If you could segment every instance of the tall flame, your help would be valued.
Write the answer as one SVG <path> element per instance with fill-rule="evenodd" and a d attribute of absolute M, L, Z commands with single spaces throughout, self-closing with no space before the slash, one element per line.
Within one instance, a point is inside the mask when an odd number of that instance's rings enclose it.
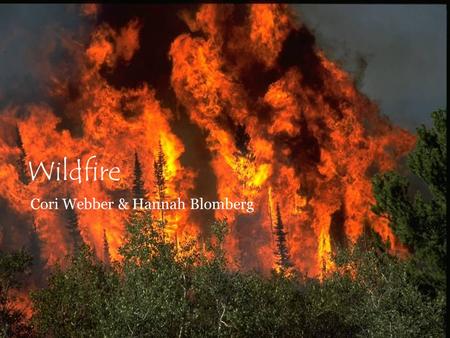
<path fill-rule="evenodd" d="M 216 177 L 216 186 L 209 187 L 222 199 L 255 202 L 255 214 L 246 214 L 241 211 L 215 210 L 215 217 L 228 219 L 231 229 L 226 243 L 229 256 L 237 259 L 241 267 L 268 271 L 275 265 L 274 206 L 279 204 L 287 238 L 287 245 L 292 263 L 307 275 L 320 276 L 332 269 L 333 233 L 339 232 L 352 244 L 362 235 L 363 224 L 370 224 L 395 250 L 400 248 L 385 220 L 376 217 L 370 210 L 373 200 L 370 178 L 373 173 L 394 168 L 400 157 L 411 149 L 415 140 L 408 132 L 393 126 L 379 112 L 377 106 L 357 90 L 351 77 L 314 45 L 314 38 L 307 28 L 298 22 L 288 6 L 276 4 L 224 5 L 201 5 L 197 11 L 180 13 L 187 26 L 186 31 L 172 41 L 168 55 L 172 63 L 171 84 L 177 103 L 182 106 L 190 121 L 204 131 L 211 169 Z M 69 79 L 63 71 L 48 74 L 51 85 L 50 97 L 59 102 L 69 117 L 70 126 L 48 105 L 41 103 L 24 106 L 9 106 L 0 116 L 0 195 L 15 218 L 6 220 L 10 225 L 17 220 L 34 223 L 44 246 L 42 253 L 50 265 L 73 249 L 63 212 L 48 210 L 31 210 L 29 202 L 32 197 L 51 199 L 58 196 L 87 197 L 108 200 L 129 193 L 133 180 L 133 161 L 135 151 L 142 162 L 145 187 L 151 197 L 154 191 L 153 166 L 160 142 L 167 161 L 164 174 L 167 184 L 167 199 L 179 197 L 187 201 L 195 187 L 195 173 L 198 168 L 183 165 L 180 157 L 200 150 L 186 148 L 173 126 L 176 107 L 164 108 L 166 104 L 155 99 L 160 88 L 152 88 L 145 83 L 134 88 L 114 88 L 103 74 L 113 72 L 119 64 L 132 64 L 135 53 L 147 42 L 140 38 L 140 30 L 147 23 L 134 19 L 118 30 L 103 23 L 92 32 L 89 45 L 85 46 L 67 37 L 62 38 L 64 45 L 77 63 L 77 76 Z M 26 185 L 21 182 L 17 162 L 21 152 L 14 137 L 16 128 L 20 131 L 27 162 L 59 161 L 64 157 L 86 159 L 94 153 L 102 165 L 122 168 L 120 183 L 105 180 L 80 184 L 39 180 Z M 109 210 L 78 211 L 81 236 L 102 257 L 103 240 L 107 238 L 112 257 L 117 260 L 128 214 L 117 209 Z M 172 237 L 197 236 L 206 229 L 194 221 L 190 209 L 167 212 L 167 230 Z M 96 16 L 97 6 L 83 6 L 84 15 Z M 7 236 L 20 244 L 19 235 L 12 232 Z M 4 233 L 0 233 L 0 244 L 4 245 Z"/>

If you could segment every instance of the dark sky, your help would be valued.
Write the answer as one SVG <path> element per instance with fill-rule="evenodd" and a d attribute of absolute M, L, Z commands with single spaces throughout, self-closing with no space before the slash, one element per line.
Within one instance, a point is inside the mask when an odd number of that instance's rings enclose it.
<path fill-rule="evenodd" d="M 318 43 L 328 56 L 340 62 L 345 68 L 358 76 L 362 75 L 360 86 L 363 92 L 379 103 L 382 112 L 390 117 L 396 123 L 413 130 L 422 123 L 430 124 L 430 111 L 440 108 L 446 108 L 446 57 L 447 21 L 445 5 L 294 5 L 301 20 L 316 33 Z"/>

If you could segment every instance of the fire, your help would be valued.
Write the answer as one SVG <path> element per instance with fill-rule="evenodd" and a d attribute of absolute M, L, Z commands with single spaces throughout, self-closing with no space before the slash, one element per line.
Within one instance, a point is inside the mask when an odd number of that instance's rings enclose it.
<path fill-rule="evenodd" d="M 237 211 L 215 210 L 215 218 L 227 218 L 231 228 L 226 243 L 227 253 L 244 268 L 267 271 L 275 266 L 276 237 L 274 233 L 278 205 L 286 234 L 286 244 L 292 264 L 307 275 L 322 277 L 334 268 L 332 260 L 334 233 L 338 232 L 352 244 L 361 236 L 364 224 L 370 224 L 385 240 L 389 239 L 393 250 L 401 250 L 385 220 L 376 217 L 370 210 L 373 200 L 370 178 L 373 173 L 394 168 L 400 158 L 413 147 L 414 137 L 404 130 L 393 126 L 380 114 L 376 105 L 358 91 L 349 75 L 326 57 L 314 43 L 314 38 L 307 28 L 298 22 L 288 6 L 275 4 L 225 5 L 208 4 L 200 6 L 197 12 L 183 12 L 179 15 L 186 23 L 186 31 L 172 41 L 168 53 L 172 66 L 170 81 L 178 105 L 182 106 L 190 121 L 205 133 L 207 150 L 211 158 L 210 167 L 217 181 L 209 188 L 221 199 L 254 201 L 257 211 L 249 216 Z M 117 30 L 102 22 L 92 33 L 88 46 L 63 36 L 63 44 L 76 61 L 77 76 L 69 79 L 63 71 L 49 74 L 50 97 L 61 103 L 70 123 L 49 105 L 42 103 L 24 106 L 10 106 L 0 116 L 0 195 L 7 205 L 8 213 L 28 224 L 34 224 L 43 246 L 41 254 L 50 266 L 74 248 L 63 212 L 31 210 L 28 201 L 33 197 L 52 198 L 56 196 L 87 197 L 109 200 L 130 192 L 133 182 L 133 160 L 136 152 L 142 165 L 145 188 L 150 198 L 155 192 L 153 168 L 160 146 L 166 160 L 164 177 L 167 184 L 165 194 L 168 200 L 180 197 L 187 200 L 195 187 L 197 168 L 184 165 L 182 158 L 199 150 L 186 147 L 173 127 L 177 108 L 157 99 L 160 88 L 152 88 L 147 82 L 135 87 L 112 87 L 104 73 L 113 73 L 118 65 L 129 65 L 145 41 L 140 38 L 140 31 L 147 23 L 133 19 Z M 119 183 L 108 180 L 82 184 L 62 184 L 46 181 L 22 182 L 17 162 L 22 153 L 33 162 L 59 160 L 64 157 L 86 159 L 95 154 L 104 166 L 122 168 Z M 105 239 L 113 259 L 120 259 L 119 252 L 129 214 L 113 209 L 78 211 L 77 216 L 82 239 L 93 248 L 101 259 L 105 259 L 103 251 Z M 208 232 L 187 209 L 164 214 L 168 236 L 178 242 Z M 85 5 L 80 10 L 89 18 L 102 11 L 97 5 Z M 18 145 L 15 138 L 16 128 L 20 134 L 23 150 Z"/>
<path fill-rule="evenodd" d="M 194 17 L 187 20 L 194 34 L 182 34 L 172 43 L 170 54 L 173 61 L 172 81 L 177 97 L 186 108 L 191 119 L 207 132 L 207 141 L 213 157 L 212 163 L 217 179 L 217 190 L 219 197 L 254 198 L 260 206 L 269 204 L 253 219 L 246 219 L 248 231 L 258 249 L 254 254 L 255 262 L 267 262 L 266 250 L 260 249 L 271 245 L 274 202 L 280 205 L 287 228 L 289 249 L 295 265 L 312 276 L 333 268 L 331 259 L 332 243 L 330 228 L 338 225 L 352 243 L 361 235 L 363 224 L 367 219 L 384 239 L 395 239 L 386 224 L 370 213 L 372 201 L 369 170 L 374 169 L 385 170 L 393 168 L 399 157 L 411 148 L 414 138 L 405 131 L 393 127 L 379 115 L 378 108 L 356 89 L 350 77 L 313 45 L 310 33 L 296 23 L 286 5 L 255 5 L 246 6 L 248 17 L 235 24 L 232 16 L 244 9 L 208 5 L 202 6 Z M 285 57 L 283 48 L 290 36 L 302 36 L 296 41 L 304 51 L 306 64 L 296 63 L 284 68 L 278 63 Z M 258 96 L 246 84 L 249 69 L 261 64 L 260 73 L 271 71 L 277 74 Z M 240 255 L 242 250 L 249 250 L 238 230 L 232 228 L 232 239 L 228 248 L 235 255 Z M 248 137 L 246 143 L 238 139 L 242 124 Z M 235 225 L 244 221 L 240 215 L 228 215 Z M 337 220 L 337 213 L 343 214 L 343 220 Z M 386 153 L 387 146 L 393 150 L 391 154 Z M 252 73 L 256 78 L 263 75 Z"/>
<path fill-rule="evenodd" d="M 49 107 L 42 105 L 27 106 L 28 118 L 18 118 L 13 108 L 3 115 L 2 130 L 11 130 L 17 124 L 28 159 L 34 163 L 60 160 L 64 157 L 86 159 L 94 154 L 107 166 L 116 166 L 122 169 L 120 182 L 105 180 L 81 184 L 52 182 L 41 180 L 25 185 L 20 182 L 14 169 L 18 151 L 13 141 L 8 144 L 2 143 L 2 171 L 4 178 L 1 185 L 2 195 L 17 212 L 35 220 L 40 238 L 44 244 L 43 255 L 51 265 L 73 249 L 63 213 L 39 210 L 32 212 L 28 201 L 35 196 L 53 198 L 57 196 L 111 200 L 117 192 L 128 191 L 132 181 L 134 151 L 138 153 L 143 163 L 146 188 L 148 192 L 153 192 L 153 163 L 160 140 L 167 160 L 166 176 L 168 197 L 178 196 L 178 192 L 187 193 L 191 187 L 192 173 L 180 165 L 179 159 L 185 148 L 171 130 L 169 121 L 172 117 L 171 111 L 163 108 L 155 98 L 154 90 L 145 85 L 129 90 L 118 90 L 113 88 L 98 74 L 101 66 L 114 67 L 119 60 L 130 61 L 138 46 L 139 23 L 132 21 L 118 33 L 106 26 L 102 26 L 92 33 L 91 42 L 84 54 L 79 55 L 81 72 L 79 86 L 85 89 L 73 104 L 76 108 L 82 122 L 82 135 L 73 135 L 67 130 L 59 130 L 58 125 L 62 122 Z M 97 251 L 101 259 L 105 230 L 112 259 L 118 259 L 118 249 L 122 242 L 125 224 L 129 215 L 116 209 L 108 210 L 80 210 L 77 214 L 81 235 L 84 241 Z M 168 228 L 175 232 L 189 225 L 186 212 L 168 215 Z M 52 96 L 66 96 L 68 89 L 64 79 L 56 79 Z"/>

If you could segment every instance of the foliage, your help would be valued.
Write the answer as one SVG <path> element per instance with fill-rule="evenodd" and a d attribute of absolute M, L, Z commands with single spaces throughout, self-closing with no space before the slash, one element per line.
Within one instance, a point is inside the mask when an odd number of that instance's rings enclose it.
<path fill-rule="evenodd" d="M 154 182 L 156 189 L 156 194 L 159 201 L 164 201 L 165 197 L 166 183 L 166 177 L 165 179 L 166 172 L 166 168 L 167 162 L 166 157 L 163 151 L 161 142 L 160 140 L 158 148 L 158 152 L 154 161 Z"/>
<path fill-rule="evenodd" d="M 18 148 L 20 152 L 19 154 L 19 158 L 17 161 L 17 167 L 19 176 L 19 180 L 25 185 L 29 184 L 31 179 L 30 178 L 27 171 L 26 158 L 26 153 L 23 144 L 21 135 L 18 126 L 16 126 L 16 143 Z"/>
<path fill-rule="evenodd" d="M 103 261 L 106 267 L 109 267 L 111 263 L 111 259 L 109 247 L 109 244 L 105 229 L 103 229 Z"/>
<path fill-rule="evenodd" d="M 147 193 L 144 187 L 143 175 L 141 166 L 137 152 L 135 152 L 134 172 L 132 194 L 134 198 L 138 199 L 146 197 Z"/>
<path fill-rule="evenodd" d="M 270 277 L 250 272 L 231 271 L 228 267 L 222 243 L 227 229 L 225 222 L 215 222 L 213 239 L 208 242 L 203 253 L 193 249 L 194 242 L 178 249 L 164 235 L 162 222 L 154 222 L 148 213 L 135 213 L 127 226 L 128 236 L 120 251 L 124 261 L 109 271 L 85 248 L 66 270 L 58 269 L 50 280 L 48 289 L 41 290 L 32 295 L 35 306 L 34 324 L 40 334 L 53 336 L 162 337 L 255 337 L 315 337 L 402 336 L 443 335 L 442 319 L 445 309 L 445 297 L 441 295 L 433 299 L 423 296 L 408 277 L 406 264 L 382 251 L 375 245 L 358 246 L 352 251 L 342 252 L 335 258 L 338 268 L 335 274 L 322 281 L 274 271 Z"/>
<path fill-rule="evenodd" d="M 374 178 L 375 212 L 388 218 L 395 233 L 412 251 L 408 259 L 400 259 L 390 254 L 386 244 L 367 226 L 361 240 L 350 248 L 340 248 L 334 257 L 334 272 L 319 280 L 300 275 L 292 269 L 281 269 L 266 277 L 256 273 L 230 270 L 223 245 L 227 230 L 226 221 L 216 221 L 213 226 L 213 234 L 204 247 L 195 242 L 187 242 L 178 248 L 164 232 L 164 220 L 153 219 L 150 213 L 138 211 L 132 213 L 128 223 L 125 241 L 119 251 L 122 257 L 120 262 L 101 263 L 85 245 L 65 268 L 57 268 L 48 281 L 48 287 L 31 294 L 34 305 L 33 324 L 38 335 L 56 337 L 319 337 L 445 337 L 446 300 L 445 267 L 443 263 L 446 258 L 446 147 L 445 112 L 434 112 L 434 129 L 419 128 L 417 146 L 408 159 L 412 171 L 427 183 L 432 197 L 428 200 L 419 195 L 412 201 L 408 196 L 409 185 L 406 178 L 394 173 L 383 174 Z M 279 231 L 284 233 L 280 216 Z"/>
<path fill-rule="evenodd" d="M 166 181 L 166 169 L 167 163 L 166 156 L 163 151 L 161 141 L 159 141 L 158 152 L 155 157 L 154 164 L 154 180 L 155 192 L 158 202 L 164 202 L 166 197 L 166 188 L 167 190 Z M 161 207 L 160 214 L 162 223 L 164 220 L 164 211 Z"/>
<path fill-rule="evenodd" d="M 80 231 L 79 224 L 78 216 L 74 206 L 73 208 L 69 207 L 68 207 L 65 211 L 65 215 L 67 223 L 66 224 L 69 235 L 73 242 L 73 249 L 76 254 L 84 244 L 84 241 Z M 70 199 L 70 197 L 66 198 Z"/>
<path fill-rule="evenodd" d="M 410 248 L 413 254 L 409 267 L 409 273 L 419 284 L 422 291 L 433 294 L 446 288 L 447 243 L 446 198 L 447 161 L 446 146 L 446 111 L 440 110 L 432 114 L 434 125 L 430 130 L 423 126 L 418 129 L 418 137 L 416 147 L 413 152 L 409 155 L 408 164 L 412 172 L 426 183 L 431 197 L 427 199 L 423 193 L 418 192 L 414 200 L 409 197 L 410 183 L 408 179 L 394 172 L 389 172 L 375 177 L 373 181 L 374 196 L 377 202 L 373 209 L 378 214 L 388 217 L 391 227 L 400 240 Z"/>
<path fill-rule="evenodd" d="M 42 251 L 43 243 L 41 239 L 37 230 L 35 222 L 33 222 L 33 226 L 30 232 L 29 237 L 29 241 L 28 250 L 33 253 L 32 262 L 31 273 L 33 278 L 37 285 L 42 286 L 43 284 L 43 275 L 45 274 L 47 261 L 44 257 L 43 259 Z"/>
<path fill-rule="evenodd" d="M 380 250 L 379 240 L 375 240 L 368 243 L 359 243 L 351 250 L 344 250 L 338 253 L 335 259 L 337 266 L 336 272 L 321 282 L 313 280 L 309 281 L 306 294 L 309 332 L 307 336 L 320 337 L 352 336 L 365 337 L 420 337 L 424 336 L 435 337 L 444 336 L 444 324 L 446 304 L 445 294 L 441 294 L 433 299 L 423 295 L 408 274 L 408 263 L 388 254 L 386 250 Z"/>
<path fill-rule="evenodd" d="M 38 333 L 43 336 L 66 337 L 88 337 L 102 336 L 102 333 L 106 333 L 103 328 L 111 319 L 110 299 L 114 296 L 117 279 L 115 275 L 106 271 L 104 267 L 99 263 L 87 246 L 83 245 L 77 254 L 71 260 L 69 268 L 64 269 L 58 266 L 49 279 L 47 288 L 33 292 L 31 296 L 34 306 L 33 324 Z"/>
<path fill-rule="evenodd" d="M 284 230 L 284 225 L 282 221 L 280 209 L 279 205 L 277 203 L 276 210 L 276 218 L 274 230 L 274 234 L 276 238 L 276 242 L 277 248 L 275 254 L 277 258 L 277 262 L 278 266 L 282 269 L 288 269 L 291 265 L 289 257 L 289 254 L 286 242 L 286 233 Z"/>
<path fill-rule="evenodd" d="M 31 256 L 24 251 L 13 253 L 6 253 L 0 252 L 0 336 L 11 337 L 29 337 L 31 334 L 31 327 L 26 323 L 24 313 L 16 308 L 13 303 L 14 299 L 11 298 L 11 292 L 20 286 L 19 279 L 20 275 L 26 271 L 30 265 L 32 259 Z"/>

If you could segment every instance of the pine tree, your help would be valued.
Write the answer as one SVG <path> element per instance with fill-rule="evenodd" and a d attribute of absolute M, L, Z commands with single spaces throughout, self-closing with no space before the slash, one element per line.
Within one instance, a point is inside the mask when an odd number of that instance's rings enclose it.
<path fill-rule="evenodd" d="M 14 293 L 18 291 L 22 293 L 21 287 L 24 272 L 28 270 L 32 263 L 32 257 L 26 251 L 22 250 L 18 252 L 7 253 L 0 250 L 0 337 L 33 337 L 33 331 L 28 322 L 25 313 L 14 304 Z"/>
<path fill-rule="evenodd" d="M 417 129 L 418 137 L 416 146 L 408 158 L 408 166 L 414 174 L 422 180 L 427 186 L 430 196 L 425 198 L 419 190 L 414 199 L 410 198 L 410 181 L 405 177 L 395 172 L 384 173 L 373 177 L 373 190 L 376 201 L 373 211 L 378 215 L 387 217 L 390 222 L 390 226 L 399 240 L 408 247 L 413 254 L 411 261 L 411 274 L 418 283 L 421 290 L 427 293 L 434 294 L 436 290 L 446 290 L 447 243 L 446 197 L 447 189 L 447 140 L 446 125 L 447 115 L 446 110 L 440 110 L 433 113 L 433 127 L 429 129 L 424 126 Z"/>
<path fill-rule="evenodd" d="M 79 228 L 78 217 L 76 212 L 75 209 L 68 207 L 66 211 L 67 226 L 71 239 L 72 237 L 74 248 L 74 253 L 78 253 L 84 242 Z"/>
<path fill-rule="evenodd" d="M 137 152 L 135 152 L 134 176 L 133 185 L 133 198 L 137 199 L 144 198 L 146 197 L 147 193 L 144 187 L 144 184 L 141 166 L 138 156 Z"/>
<path fill-rule="evenodd" d="M 36 279 L 36 283 L 42 286 L 44 271 L 46 263 L 42 256 L 42 241 L 37 230 L 35 221 L 33 221 L 33 226 L 30 233 L 29 246 L 29 250 L 33 257 L 33 261 L 32 265 L 33 275 Z"/>
<path fill-rule="evenodd" d="M 19 176 L 20 181 L 27 186 L 30 182 L 30 178 L 27 172 L 26 167 L 26 153 L 23 144 L 19 128 L 16 125 L 16 139 L 17 147 L 19 148 L 20 152 L 19 158 L 17 161 Z"/>
<path fill-rule="evenodd" d="M 275 235 L 276 239 L 275 238 L 277 249 L 275 253 L 277 258 L 277 264 L 279 267 L 284 269 L 288 268 L 292 265 L 290 261 L 288 250 L 286 242 L 286 233 L 284 230 L 284 225 L 282 221 L 280 209 L 279 204 L 277 204 L 276 211 Z"/>
<path fill-rule="evenodd" d="M 159 141 L 159 146 L 158 153 L 154 162 L 154 171 L 155 187 L 157 198 L 160 203 L 165 200 L 166 188 L 166 180 L 165 176 L 166 166 L 166 158 L 164 153 L 162 147 L 161 141 Z M 161 221 L 164 222 L 164 211 L 165 210 L 161 209 Z"/>
<path fill-rule="evenodd" d="M 109 248 L 109 244 L 106 233 L 106 231 L 104 228 L 103 233 L 103 257 L 104 265 L 107 267 L 109 267 L 111 263 L 111 260 Z"/>

